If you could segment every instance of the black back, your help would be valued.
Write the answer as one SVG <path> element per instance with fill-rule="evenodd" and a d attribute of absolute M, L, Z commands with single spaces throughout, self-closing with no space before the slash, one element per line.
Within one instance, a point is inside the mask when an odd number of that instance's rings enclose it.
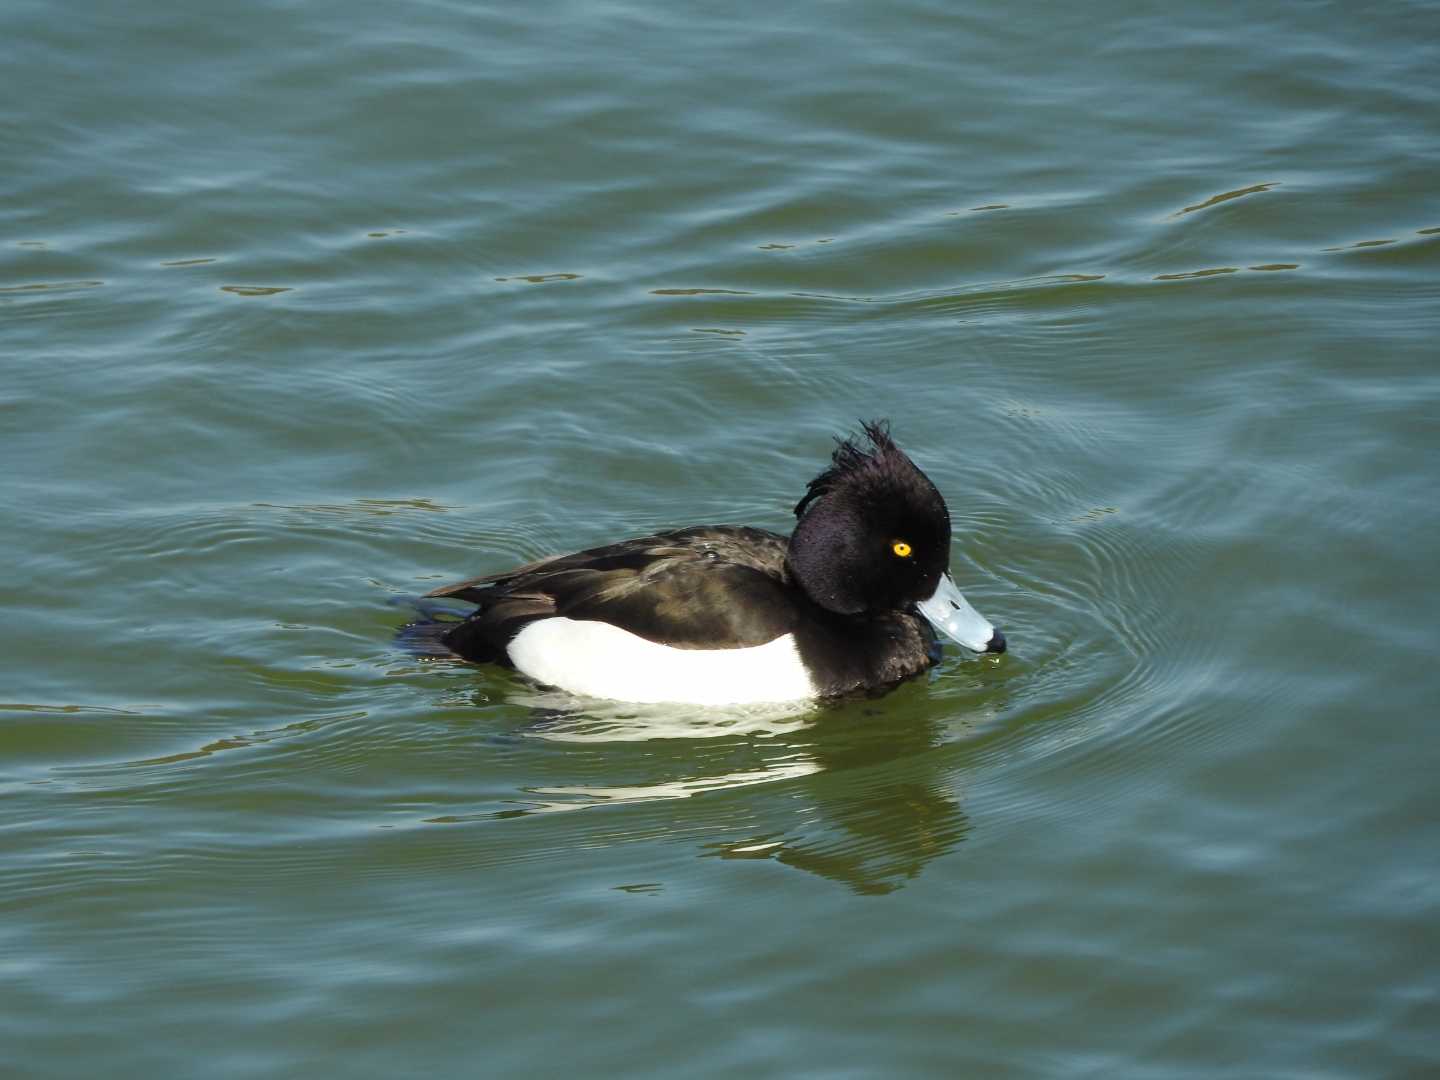
<path fill-rule="evenodd" d="M 785 567 L 786 539 L 775 534 L 741 526 L 705 526 L 667 532 L 544 560 L 498 574 L 472 579 L 432 591 L 429 596 L 463 599 L 481 605 L 473 615 L 446 635 L 447 646 L 468 659 L 503 662 L 505 645 L 529 622 L 550 616 L 607 622 L 656 643 L 687 649 L 741 648 L 763 644 L 795 630 L 805 598 L 789 587 Z"/>

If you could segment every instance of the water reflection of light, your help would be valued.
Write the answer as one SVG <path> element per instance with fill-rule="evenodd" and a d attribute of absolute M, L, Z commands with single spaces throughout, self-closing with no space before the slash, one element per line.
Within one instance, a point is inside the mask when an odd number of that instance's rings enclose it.
<path fill-rule="evenodd" d="M 576 809 L 597 803 L 627 803 L 686 798 L 707 792 L 730 789 L 802 777 L 819 771 L 819 764 L 809 759 L 785 764 L 778 764 L 759 770 L 742 771 L 655 784 L 602 786 L 578 785 L 527 789 L 534 794 L 578 797 L 593 801 L 539 804 L 535 809 L 548 811 Z"/>
<path fill-rule="evenodd" d="M 526 729 L 525 735 L 550 741 L 607 743 L 676 739 L 688 740 L 740 736 L 775 736 L 798 731 L 813 723 L 819 714 L 812 702 L 796 702 L 746 706 L 710 707 L 663 704 L 638 704 L 578 698 L 560 691 L 516 690 L 507 695 L 508 702 L 535 710 L 538 716 Z"/>

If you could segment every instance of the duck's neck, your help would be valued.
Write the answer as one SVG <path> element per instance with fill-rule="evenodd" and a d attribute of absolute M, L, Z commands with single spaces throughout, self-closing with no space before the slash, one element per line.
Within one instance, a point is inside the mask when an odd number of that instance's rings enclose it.
<path fill-rule="evenodd" d="M 821 695 L 843 694 L 866 686 L 877 687 L 891 684 L 923 671 L 937 662 L 936 637 L 927 622 L 918 616 L 896 611 L 872 615 L 845 616 L 826 612 L 821 618 L 804 620 L 796 632 L 796 646 Z"/>

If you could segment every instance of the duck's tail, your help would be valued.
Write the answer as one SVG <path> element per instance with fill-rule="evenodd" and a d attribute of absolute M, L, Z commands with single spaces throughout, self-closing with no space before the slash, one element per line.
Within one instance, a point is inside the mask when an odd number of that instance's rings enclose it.
<path fill-rule="evenodd" d="M 445 643 L 446 635 L 464 620 L 464 616 L 453 608 L 424 597 L 397 597 L 390 601 L 393 605 L 412 608 L 419 618 L 400 627 L 396 633 L 395 642 L 398 647 L 416 657 L 434 659 L 455 657 L 456 653 Z"/>

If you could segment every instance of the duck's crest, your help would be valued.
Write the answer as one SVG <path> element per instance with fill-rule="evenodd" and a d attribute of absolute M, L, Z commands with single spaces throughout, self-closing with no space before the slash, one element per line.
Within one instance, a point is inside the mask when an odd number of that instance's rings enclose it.
<path fill-rule="evenodd" d="M 832 455 L 832 465 L 808 483 L 806 493 L 794 508 L 794 515 L 799 518 L 812 501 L 829 493 L 843 480 L 848 481 L 861 478 L 870 473 L 879 481 L 901 463 L 913 470 L 913 464 L 895 444 L 890 435 L 890 422 L 884 418 L 870 421 L 860 421 L 863 437 L 869 441 L 869 447 L 861 445 L 857 436 L 836 439 L 837 446 Z"/>

